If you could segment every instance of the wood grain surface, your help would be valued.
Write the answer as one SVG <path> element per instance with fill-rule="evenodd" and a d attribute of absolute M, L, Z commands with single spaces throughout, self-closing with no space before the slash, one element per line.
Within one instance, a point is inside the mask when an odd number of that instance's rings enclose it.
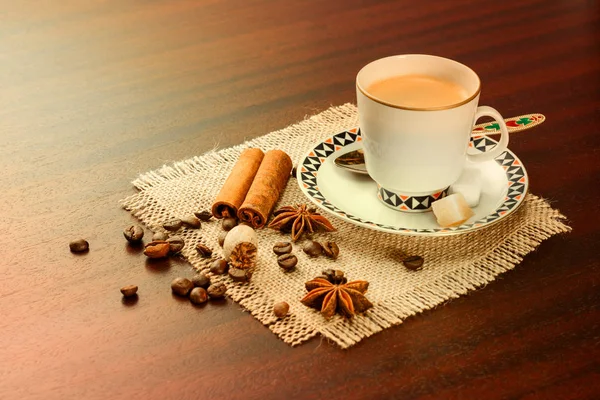
<path fill-rule="evenodd" d="M 600 398 L 600 277 L 598 219 L 600 161 L 600 5 L 594 0 L 447 1 L 105 0 L 0 0 L 0 217 L 2 223 L 0 291 L 0 399 L 337 399 L 424 398 L 489 399 L 493 398 L 588 399 Z M 527 165 L 533 192 L 547 198 L 568 217 L 574 232 L 547 240 L 515 269 L 480 290 L 408 320 L 345 351 L 317 338 L 297 348 L 290 348 L 231 300 L 196 308 L 170 294 L 170 279 L 193 274 L 185 261 L 149 263 L 139 249 L 127 246 L 121 231 L 135 220 L 117 204 L 134 190 L 130 182 L 142 172 L 219 147 L 226 147 L 286 126 L 332 105 L 355 101 L 354 76 L 364 64 L 379 57 L 404 53 L 426 53 L 449 57 L 470 65 L 482 77 L 483 89 L 480 103 L 495 107 L 507 117 L 535 111 L 547 115 L 545 124 L 512 138 L 511 147 Z M 85 255 L 70 254 L 67 242 L 80 236 L 89 239 L 91 250 Z M 118 288 L 135 282 L 140 288 L 138 301 L 123 302 Z"/>

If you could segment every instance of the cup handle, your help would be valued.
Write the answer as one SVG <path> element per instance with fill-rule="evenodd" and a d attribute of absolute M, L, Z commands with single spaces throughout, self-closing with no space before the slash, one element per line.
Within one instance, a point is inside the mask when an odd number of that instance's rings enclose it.
<path fill-rule="evenodd" d="M 507 147 L 509 140 L 509 134 L 503 118 L 498 111 L 491 107 L 485 106 L 479 106 L 476 111 L 474 123 L 483 116 L 488 116 L 493 118 L 498 123 L 501 132 L 501 136 L 499 141 L 494 148 L 489 151 L 477 154 L 467 154 L 467 158 L 471 161 L 476 162 L 488 161 L 494 159 L 507 149 Z"/>

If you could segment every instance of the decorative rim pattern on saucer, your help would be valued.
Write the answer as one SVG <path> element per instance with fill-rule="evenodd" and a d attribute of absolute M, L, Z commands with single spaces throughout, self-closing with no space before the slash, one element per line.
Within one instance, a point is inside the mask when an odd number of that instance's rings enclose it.
<path fill-rule="evenodd" d="M 529 182 L 527 174 L 521 162 L 515 154 L 508 149 L 494 160 L 505 170 L 508 183 L 508 191 L 502 203 L 491 213 L 484 217 L 473 222 L 450 228 L 443 228 L 421 229 L 400 227 L 382 224 L 363 219 L 338 208 L 323 196 L 318 186 L 317 179 L 321 167 L 328 158 L 345 147 L 362 140 L 359 128 L 354 128 L 334 135 L 317 144 L 301 159 L 297 173 L 297 179 L 301 190 L 312 202 L 327 212 L 352 223 L 373 229 L 392 233 L 408 235 L 448 235 L 468 232 L 488 226 L 499 221 L 517 209 L 523 202 L 528 189 Z M 496 142 L 491 138 L 484 136 L 476 136 L 471 138 L 469 146 L 477 151 L 484 152 L 495 146 Z"/>
<path fill-rule="evenodd" d="M 449 189 L 449 187 L 436 193 L 425 196 L 410 196 L 398 194 L 381 187 L 378 183 L 378 190 L 377 197 L 387 206 L 395 210 L 406 212 L 426 212 L 430 210 L 433 202 L 447 196 Z"/>

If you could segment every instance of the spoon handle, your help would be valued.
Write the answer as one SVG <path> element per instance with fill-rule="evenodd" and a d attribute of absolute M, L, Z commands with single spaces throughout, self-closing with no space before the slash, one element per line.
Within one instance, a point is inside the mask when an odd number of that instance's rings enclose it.
<path fill-rule="evenodd" d="M 541 124 L 545 121 L 545 115 L 537 113 L 535 114 L 529 114 L 508 118 L 504 120 L 507 126 L 509 134 L 532 128 Z M 500 134 L 499 125 L 495 122 L 488 122 L 486 123 L 478 124 L 473 127 L 472 136 L 478 136 Z"/>

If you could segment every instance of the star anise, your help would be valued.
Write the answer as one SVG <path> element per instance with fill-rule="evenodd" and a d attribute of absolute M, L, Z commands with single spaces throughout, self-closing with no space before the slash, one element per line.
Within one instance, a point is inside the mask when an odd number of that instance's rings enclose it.
<path fill-rule="evenodd" d="M 327 280 L 322 278 L 316 278 L 305 283 L 305 287 L 309 292 L 300 301 L 305 305 L 320 310 L 323 315 L 327 318 L 331 318 L 336 312 L 347 318 L 351 318 L 357 313 L 361 313 L 373 307 L 373 304 L 364 296 L 370 284 L 366 281 L 354 281 L 343 284 L 334 284 Z"/>
<path fill-rule="evenodd" d="M 335 231 L 335 229 L 328 219 L 318 213 L 315 208 L 309 207 L 305 204 L 300 204 L 295 207 L 291 206 L 286 206 L 281 208 L 274 212 L 274 218 L 269 225 L 270 228 L 276 229 L 282 231 L 287 231 L 291 232 L 291 237 L 293 242 L 297 241 L 305 232 L 313 233 L 319 229 L 329 232 Z"/>

